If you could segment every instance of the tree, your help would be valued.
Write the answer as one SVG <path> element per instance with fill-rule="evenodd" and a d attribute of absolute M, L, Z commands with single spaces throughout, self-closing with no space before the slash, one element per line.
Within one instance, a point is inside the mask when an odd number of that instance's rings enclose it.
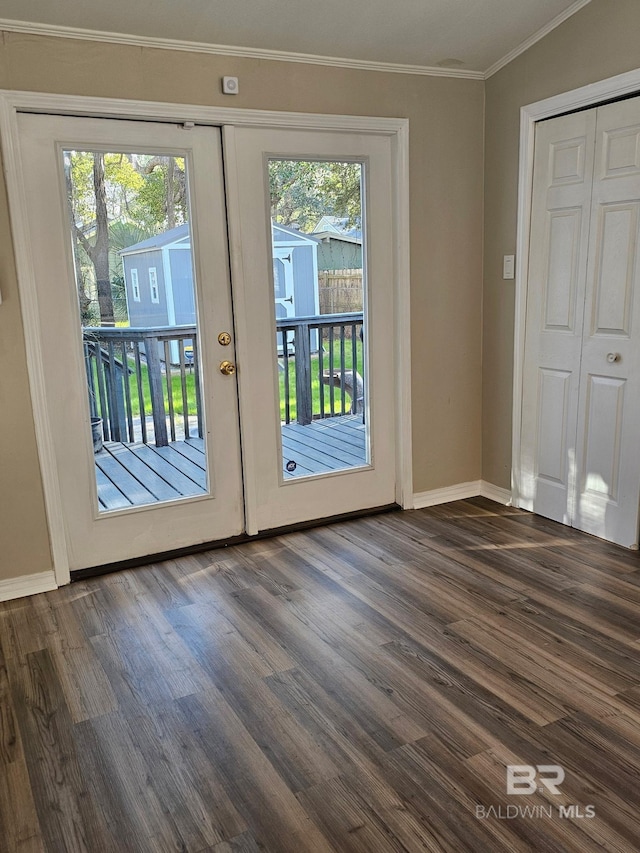
<path fill-rule="evenodd" d="M 95 151 L 92 156 L 93 161 L 94 219 L 93 225 L 94 235 L 92 243 L 82 229 L 73 220 L 72 225 L 76 238 L 93 264 L 97 291 L 101 325 L 114 327 L 115 323 L 109 266 L 109 223 L 106 198 L 104 154 Z"/>
<path fill-rule="evenodd" d="M 136 167 L 144 179 L 131 210 L 131 219 L 138 225 L 156 233 L 173 228 L 188 221 L 188 203 L 187 180 L 184 158 L 178 158 L 170 156 L 155 156 L 144 158 L 136 158 Z"/>
<path fill-rule="evenodd" d="M 184 159 L 176 157 L 78 151 L 66 151 L 65 156 L 65 173 L 76 264 L 76 280 L 83 322 L 91 322 L 89 290 L 96 289 L 101 325 L 115 325 L 113 287 L 122 289 L 123 279 L 119 256 L 114 249 L 120 249 L 139 241 L 133 237 L 128 244 L 119 244 L 113 227 L 119 224 L 125 228 L 119 232 L 120 239 L 130 228 L 130 234 L 143 234 L 139 240 L 187 221 L 187 191 Z"/>
<path fill-rule="evenodd" d="M 285 226 L 296 225 L 303 231 L 311 231 L 321 217 L 327 215 L 346 219 L 351 226 L 360 226 L 362 211 L 361 188 L 361 164 L 340 162 L 281 160 L 269 161 L 269 171 L 271 214 L 273 221 Z"/>

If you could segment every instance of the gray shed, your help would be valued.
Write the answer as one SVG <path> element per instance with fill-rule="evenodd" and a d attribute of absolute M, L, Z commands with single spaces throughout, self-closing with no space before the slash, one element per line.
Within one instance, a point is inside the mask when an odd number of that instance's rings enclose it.
<path fill-rule="evenodd" d="M 169 326 L 195 323 L 195 305 L 190 233 L 188 223 L 130 246 L 121 251 L 126 287 L 127 306 L 130 325 L 142 327 Z"/>
<path fill-rule="evenodd" d="M 274 223 L 272 227 L 273 261 L 274 292 L 277 318 L 315 315 L 319 314 L 318 268 L 318 240 L 311 235 Z"/>
<path fill-rule="evenodd" d="M 190 232 L 188 223 L 121 250 L 124 270 L 129 321 L 131 325 L 147 327 L 196 323 Z M 292 228 L 274 224 L 272 231 L 274 292 L 277 318 L 314 315 L 319 312 L 317 239 Z"/>

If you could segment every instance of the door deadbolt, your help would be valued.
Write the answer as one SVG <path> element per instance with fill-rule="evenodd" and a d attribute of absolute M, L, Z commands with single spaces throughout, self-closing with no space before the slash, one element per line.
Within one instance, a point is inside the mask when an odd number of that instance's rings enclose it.
<path fill-rule="evenodd" d="M 218 343 L 223 346 L 228 346 L 231 342 L 231 334 L 227 332 L 221 332 L 218 336 Z"/>
<path fill-rule="evenodd" d="M 236 368 L 235 364 L 229 361 L 222 361 L 219 366 L 220 372 L 224 375 L 232 375 L 236 372 Z"/>

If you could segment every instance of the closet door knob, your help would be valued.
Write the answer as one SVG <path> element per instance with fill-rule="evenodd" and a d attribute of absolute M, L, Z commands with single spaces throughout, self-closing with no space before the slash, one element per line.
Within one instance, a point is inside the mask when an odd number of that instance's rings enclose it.
<path fill-rule="evenodd" d="M 620 361 L 621 359 L 621 354 L 619 353 L 615 353 L 611 352 L 607 354 L 606 358 L 608 363 L 615 363 Z"/>

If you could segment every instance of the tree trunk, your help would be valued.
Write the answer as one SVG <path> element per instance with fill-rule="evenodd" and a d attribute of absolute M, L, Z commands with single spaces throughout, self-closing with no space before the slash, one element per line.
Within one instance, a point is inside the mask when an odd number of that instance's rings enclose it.
<path fill-rule="evenodd" d="M 165 189 L 166 197 L 167 225 L 167 229 L 170 230 L 174 228 L 176 224 L 175 207 L 175 192 L 174 188 L 175 168 L 175 160 L 172 156 L 168 158 Z"/>
<path fill-rule="evenodd" d="M 90 257 L 94 265 L 101 322 L 102 326 L 115 326 L 115 321 L 109 267 L 109 237 L 104 166 L 104 156 L 99 153 L 94 153 L 93 177 L 96 205 L 96 236 Z"/>

